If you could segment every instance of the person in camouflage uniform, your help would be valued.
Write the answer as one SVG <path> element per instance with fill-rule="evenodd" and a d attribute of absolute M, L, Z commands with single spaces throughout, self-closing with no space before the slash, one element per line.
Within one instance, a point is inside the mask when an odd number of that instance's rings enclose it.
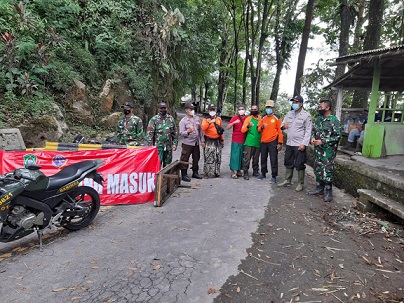
<path fill-rule="evenodd" d="M 158 114 L 152 117 L 149 122 L 146 133 L 146 141 L 149 146 L 157 146 L 159 156 L 160 160 L 161 166 L 164 167 L 172 162 L 172 151 L 176 150 L 178 142 L 178 137 L 177 128 L 173 117 L 167 113 L 167 105 L 165 102 L 161 102 L 158 106 Z"/>
<path fill-rule="evenodd" d="M 132 102 L 125 102 L 122 106 L 124 115 L 119 118 L 117 127 L 116 132 L 117 130 L 117 140 L 118 144 L 125 145 L 134 145 L 136 146 L 141 145 L 143 138 L 143 125 L 142 120 L 133 113 L 133 107 L 134 107 Z"/>
<path fill-rule="evenodd" d="M 315 153 L 314 158 L 314 170 L 316 178 L 316 189 L 308 193 L 310 195 L 320 195 L 324 194 L 324 201 L 329 202 L 333 200 L 332 191 L 332 187 L 334 162 L 337 152 L 338 145 L 341 138 L 341 128 L 340 123 L 337 117 L 331 114 L 331 101 L 327 100 L 321 100 L 318 109 L 319 115 L 313 126 L 310 143 L 314 145 L 314 149 Z"/>

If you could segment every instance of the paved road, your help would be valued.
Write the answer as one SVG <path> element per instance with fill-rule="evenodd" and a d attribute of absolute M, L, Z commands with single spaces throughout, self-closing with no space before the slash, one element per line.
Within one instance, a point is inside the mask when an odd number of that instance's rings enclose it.
<path fill-rule="evenodd" d="M 403 247 L 397 238 L 372 231 L 374 236 L 356 222 L 351 222 L 350 216 L 355 212 L 351 208 L 353 198 L 335 190 L 335 202 L 327 206 L 320 198 L 294 192 L 292 188 L 284 189 L 276 188 L 267 181 L 231 179 L 228 164 L 231 132 L 225 131 L 226 143 L 223 152 L 222 175 L 219 179 L 192 180 L 190 188 L 179 188 L 161 208 L 156 208 L 150 203 L 141 205 L 104 207 L 91 226 L 79 232 L 59 231 L 47 237 L 43 253 L 39 251 L 35 237 L 10 244 L 0 244 L 0 277 L 2 281 L 0 295 L 2 302 L 163 302 L 171 303 L 246 302 L 359 302 L 374 302 L 374 298 L 383 298 L 375 302 L 395 302 L 403 292 Z M 365 223 L 380 228 L 378 219 L 366 218 Z M 284 169 L 280 164 L 282 180 Z M 179 150 L 173 158 L 179 158 Z"/>
<path fill-rule="evenodd" d="M 30 237 L 31 241 L 24 240 L 11 244 L 0 244 L 0 261 L 3 255 L 4 260 L 0 264 L 0 278 L 2 282 L 0 293 L 3 302 L 185 302 L 211 302 L 216 295 L 213 290 L 219 289 L 229 276 L 237 273 L 237 266 L 246 255 L 246 249 L 252 245 L 251 235 L 257 228 L 272 195 L 270 186 L 264 186 L 258 181 L 231 180 L 228 164 L 230 141 L 230 132 L 226 131 L 226 145 L 223 151 L 222 177 L 205 180 L 192 180 L 190 188 L 181 188 L 160 208 L 155 208 L 152 203 L 129 206 L 119 206 L 104 208 L 90 227 L 78 232 L 62 232 L 49 238 L 42 254 L 36 247 L 26 249 L 29 245 L 36 244 L 35 236 Z M 174 157 L 179 158 L 179 150 Z"/>

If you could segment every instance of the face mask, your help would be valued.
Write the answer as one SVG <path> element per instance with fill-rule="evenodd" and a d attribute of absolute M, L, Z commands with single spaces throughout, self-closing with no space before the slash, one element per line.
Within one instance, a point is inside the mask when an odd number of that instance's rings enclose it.
<path fill-rule="evenodd" d="M 254 116 L 258 115 L 259 111 L 257 110 L 251 110 L 251 114 Z"/>
<path fill-rule="evenodd" d="M 130 111 L 132 110 L 125 109 L 124 108 L 123 112 L 126 116 L 127 115 L 132 112 Z"/>
<path fill-rule="evenodd" d="M 297 110 L 301 107 L 300 106 L 299 104 L 292 104 L 292 110 L 296 111 Z"/>
<path fill-rule="evenodd" d="M 216 112 L 214 111 L 210 111 L 209 114 L 212 118 L 213 117 L 216 115 Z"/>
<path fill-rule="evenodd" d="M 160 110 L 159 113 L 163 116 L 165 116 L 167 114 L 167 110 Z"/>
<path fill-rule="evenodd" d="M 273 110 L 271 108 L 267 108 L 269 109 L 266 109 L 266 113 L 269 115 L 273 113 Z"/>
<path fill-rule="evenodd" d="M 240 115 L 244 115 L 245 114 L 245 110 L 239 110 L 238 113 Z"/>
<path fill-rule="evenodd" d="M 326 111 L 327 110 L 321 109 L 319 110 L 318 111 L 319 115 L 324 116 L 324 115 Z"/>
<path fill-rule="evenodd" d="M 188 113 L 192 116 L 196 115 L 195 114 L 195 111 L 193 110 L 192 110 Z"/>

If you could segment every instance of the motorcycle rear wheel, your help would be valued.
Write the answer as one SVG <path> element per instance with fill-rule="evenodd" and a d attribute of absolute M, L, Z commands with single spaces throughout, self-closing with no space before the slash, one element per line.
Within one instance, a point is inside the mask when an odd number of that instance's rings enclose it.
<path fill-rule="evenodd" d="M 74 203 L 82 207 L 89 207 L 89 212 L 84 216 L 76 216 L 72 218 L 69 218 L 67 223 L 63 227 L 69 230 L 75 231 L 83 228 L 89 225 L 93 221 L 97 214 L 99 210 L 100 206 L 100 198 L 98 193 L 93 188 L 86 186 L 80 186 L 73 191 L 69 196 L 73 199 Z"/>

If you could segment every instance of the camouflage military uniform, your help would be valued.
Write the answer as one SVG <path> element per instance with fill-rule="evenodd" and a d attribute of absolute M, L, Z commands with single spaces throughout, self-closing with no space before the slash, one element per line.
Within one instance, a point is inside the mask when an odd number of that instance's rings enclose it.
<path fill-rule="evenodd" d="M 125 116 L 121 116 L 118 121 L 117 130 L 117 141 L 119 144 L 132 145 L 141 145 L 143 138 L 143 127 L 142 120 L 133 113 L 129 119 Z"/>
<path fill-rule="evenodd" d="M 340 123 L 336 116 L 330 115 L 327 117 L 319 116 L 316 120 L 313 126 L 311 137 L 317 140 L 321 140 L 323 145 L 315 146 L 314 148 L 315 152 L 314 159 L 314 170 L 317 181 L 321 181 L 327 184 L 332 183 L 333 175 L 334 164 L 334 160 L 336 155 L 338 146 L 341 136 L 341 130 Z"/>
<path fill-rule="evenodd" d="M 172 162 L 172 148 L 175 144 L 176 147 L 178 143 L 178 137 L 177 128 L 174 119 L 171 115 L 167 114 L 163 116 L 159 114 L 151 118 L 148 125 L 146 136 L 146 140 L 149 146 L 153 145 L 157 147 L 160 160 L 162 167 L 163 167 Z"/>

